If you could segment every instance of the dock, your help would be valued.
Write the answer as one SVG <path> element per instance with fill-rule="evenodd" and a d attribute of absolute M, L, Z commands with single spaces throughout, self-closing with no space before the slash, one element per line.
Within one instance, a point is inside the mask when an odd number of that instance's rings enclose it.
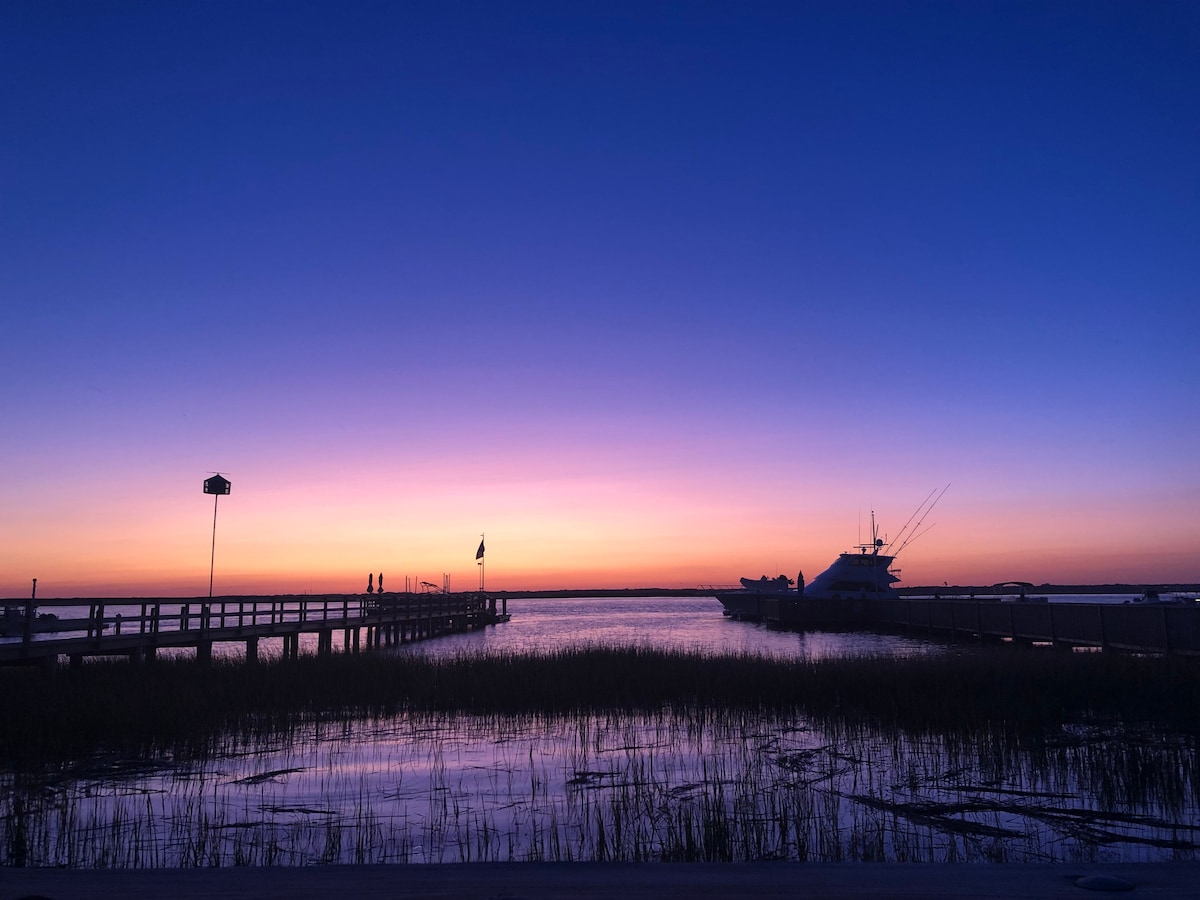
<path fill-rule="evenodd" d="M 64 657 L 75 667 L 89 657 L 124 657 L 136 662 L 153 659 L 160 649 L 191 648 L 200 663 L 210 662 L 215 643 L 242 643 L 247 664 L 257 662 L 260 641 L 273 638 L 282 639 L 283 658 L 298 657 L 302 635 L 315 635 L 317 655 L 330 654 L 339 639 L 345 653 L 398 644 L 484 627 L 508 619 L 505 601 L 498 611 L 495 600 L 479 594 L 389 593 L 371 595 L 279 596 L 242 596 L 190 599 L 108 598 L 91 600 L 5 601 L 4 638 L 0 638 L 0 665 L 41 665 L 52 668 Z M 87 611 L 87 615 L 59 616 L 55 611 Z"/>
<path fill-rule="evenodd" d="M 760 621 L 786 628 L 805 629 L 863 630 L 934 635 L 956 639 L 992 640 L 1127 652 L 1200 655 L 1200 604 L 1003 602 L 995 599 L 931 598 L 845 598 L 834 600 L 810 598 L 788 601 L 763 596 L 755 614 Z"/>

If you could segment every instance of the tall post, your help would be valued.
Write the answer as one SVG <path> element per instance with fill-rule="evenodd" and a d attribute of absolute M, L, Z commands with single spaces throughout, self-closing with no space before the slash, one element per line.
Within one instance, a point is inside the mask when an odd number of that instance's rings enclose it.
<path fill-rule="evenodd" d="M 214 495 L 214 511 L 212 541 L 212 545 L 210 557 L 210 584 L 209 597 L 211 600 L 213 593 L 213 577 L 215 562 L 215 538 L 217 514 L 217 506 L 220 494 L 230 494 L 231 482 L 223 477 L 219 473 L 215 473 L 213 477 L 205 480 L 203 484 L 204 493 Z"/>
<path fill-rule="evenodd" d="M 213 589 L 213 578 L 215 562 L 215 537 L 217 517 L 217 507 L 219 499 L 219 493 L 214 496 L 214 513 L 212 535 L 212 545 L 210 557 L 210 583 L 209 598 L 212 599 Z"/>
<path fill-rule="evenodd" d="M 36 612 L 36 592 L 37 578 L 32 578 L 32 588 L 30 601 L 26 609 L 26 613 L 22 637 L 24 645 L 29 645 L 32 641 L 33 625 Z"/>

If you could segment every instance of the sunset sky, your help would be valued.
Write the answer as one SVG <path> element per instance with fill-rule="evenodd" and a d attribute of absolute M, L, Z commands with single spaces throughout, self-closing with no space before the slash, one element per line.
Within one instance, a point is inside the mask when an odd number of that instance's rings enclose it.
<path fill-rule="evenodd" d="M 0 3 L 0 597 L 45 597 L 207 594 L 214 505 L 200 485 L 215 470 L 232 480 L 216 523 L 216 593 L 346 592 L 365 589 L 367 571 L 472 589 L 483 532 L 490 588 L 729 585 L 743 575 L 816 574 L 868 532 L 871 510 L 892 536 L 932 490 L 952 485 L 899 563 L 903 583 L 1200 582 L 1200 5 L 1189 2 L 180 2 Z"/>

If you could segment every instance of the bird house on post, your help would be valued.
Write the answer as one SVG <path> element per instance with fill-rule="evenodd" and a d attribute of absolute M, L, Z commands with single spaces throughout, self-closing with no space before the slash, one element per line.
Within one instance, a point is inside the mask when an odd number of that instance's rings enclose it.
<path fill-rule="evenodd" d="M 225 495 L 230 494 L 231 482 L 223 477 L 219 474 L 203 481 L 203 490 L 205 494 Z"/>
<path fill-rule="evenodd" d="M 213 537 L 210 558 L 210 584 L 209 597 L 212 598 L 213 584 L 213 574 L 215 562 L 215 540 L 217 509 L 217 503 L 220 495 L 229 495 L 232 482 L 217 473 L 203 481 L 203 493 L 214 495 Z"/>

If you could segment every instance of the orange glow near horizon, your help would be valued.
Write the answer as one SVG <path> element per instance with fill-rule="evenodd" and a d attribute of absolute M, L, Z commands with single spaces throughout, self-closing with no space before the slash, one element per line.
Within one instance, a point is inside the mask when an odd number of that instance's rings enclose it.
<path fill-rule="evenodd" d="M 869 525 L 869 510 L 851 522 L 832 497 L 810 492 L 802 512 L 760 497 L 741 509 L 729 490 L 696 491 L 683 479 L 545 477 L 474 492 L 450 489 L 435 473 L 420 490 L 369 495 L 329 485 L 292 497 L 280 481 L 258 492 L 234 478 L 234 494 L 219 501 L 214 588 L 215 594 L 356 593 L 365 590 L 368 573 L 384 573 L 390 591 L 427 581 L 440 586 L 448 574 L 452 590 L 474 590 L 480 574 L 473 556 L 481 531 L 487 532 L 486 585 L 493 590 L 676 587 L 736 584 L 738 577 L 803 573 L 810 580 L 858 541 Z M 937 524 L 897 559 L 903 585 L 986 584 L 1008 580 L 1060 583 L 1188 583 L 1200 580 L 1194 554 L 1180 543 L 1167 497 L 1155 509 L 1118 518 L 1123 527 L 1098 534 L 1092 525 L 1109 511 L 1085 505 L 1067 514 L 1019 500 L 1004 506 L 994 497 L 991 515 L 975 514 L 951 494 L 928 519 Z M 207 594 L 213 507 L 196 491 L 150 492 L 135 503 L 80 507 L 61 525 L 48 511 L 20 531 L 9 531 L 0 593 L 13 599 L 28 596 L 30 577 L 39 577 L 38 597 L 137 596 L 201 596 Z M 881 533 L 891 539 L 906 517 L 890 511 L 880 518 Z M 488 527 L 473 532 L 461 526 L 468 518 Z"/>

